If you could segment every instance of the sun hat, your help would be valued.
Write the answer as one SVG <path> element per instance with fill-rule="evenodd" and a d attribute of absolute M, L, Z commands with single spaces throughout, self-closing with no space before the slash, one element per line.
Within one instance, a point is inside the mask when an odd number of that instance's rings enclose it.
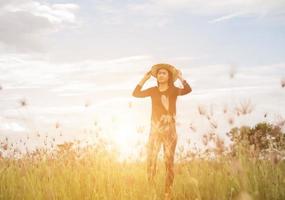
<path fill-rule="evenodd" d="M 155 77 L 157 77 L 157 73 L 159 69 L 163 68 L 169 70 L 167 71 L 171 72 L 173 77 L 173 81 L 176 81 L 178 77 L 178 70 L 173 66 L 169 64 L 163 63 L 158 63 L 160 64 L 156 64 L 152 66 L 151 71 L 151 75 Z"/>

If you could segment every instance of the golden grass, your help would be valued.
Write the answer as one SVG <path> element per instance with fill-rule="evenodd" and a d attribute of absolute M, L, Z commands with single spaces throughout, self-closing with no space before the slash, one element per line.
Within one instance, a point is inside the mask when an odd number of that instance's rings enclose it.
<path fill-rule="evenodd" d="M 47 151 L 40 149 L 32 153 L 27 154 L 19 159 L 2 157 L 0 161 L 0 199 L 105 199 L 111 200 L 115 199 L 119 200 L 132 199 L 162 199 L 164 182 L 165 170 L 163 161 L 159 160 L 155 186 L 151 187 L 147 183 L 145 162 L 138 161 L 130 162 L 120 162 L 116 160 L 117 155 L 105 149 L 103 145 L 78 148 L 72 143 L 66 143 L 58 146 L 52 151 Z M 285 199 L 285 165 L 284 161 L 272 162 L 269 160 L 264 160 L 254 159 L 241 153 L 237 156 L 222 155 L 214 159 L 203 159 L 198 157 L 190 159 L 184 159 L 176 162 L 175 169 L 175 177 L 173 189 L 173 199 L 180 200 L 198 199 L 209 200 L 221 200 L 238 199 L 242 200 L 253 199 L 259 200 L 268 199 L 272 200 L 276 199 Z"/>

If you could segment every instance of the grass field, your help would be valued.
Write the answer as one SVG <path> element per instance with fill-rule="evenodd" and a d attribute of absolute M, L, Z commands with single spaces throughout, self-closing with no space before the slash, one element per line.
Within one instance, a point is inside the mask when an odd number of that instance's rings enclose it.
<path fill-rule="evenodd" d="M 116 155 L 107 151 L 102 147 L 87 147 L 79 149 L 75 148 L 71 145 L 66 144 L 51 152 L 42 149 L 26 155 L 19 159 L 8 157 L 2 157 L 0 161 L 0 199 L 98 199 L 102 200 L 149 199 L 163 199 L 163 191 L 165 170 L 163 160 L 160 159 L 158 165 L 158 173 L 156 177 L 156 185 L 152 186 L 148 186 L 146 175 L 146 166 L 144 161 L 122 162 L 117 161 Z M 257 160 L 241 154 L 235 157 L 222 155 L 212 160 L 199 158 L 199 157 L 177 161 L 175 167 L 175 177 L 173 189 L 173 199 L 180 200 L 198 199 L 209 200 L 227 200 L 231 199 L 248 200 L 252 199 L 261 200 L 280 200 L 285 199 L 285 165 L 284 160 Z"/>

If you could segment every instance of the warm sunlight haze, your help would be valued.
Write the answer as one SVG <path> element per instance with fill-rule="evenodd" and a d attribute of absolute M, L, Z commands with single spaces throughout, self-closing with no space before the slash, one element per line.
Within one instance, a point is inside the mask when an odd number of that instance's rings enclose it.
<path fill-rule="evenodd" d="M 207 0 L 203 1 L 187 0 L 142 0 L 138 1 L 116 0 L 94 0 L 90 1 L 68 0 L 0 0 L 0 200 L 67 200 L 71 199 L 106 200 L 285 200 L 285 4 L 284 0 L 264 1 L 260 0 Z"/>

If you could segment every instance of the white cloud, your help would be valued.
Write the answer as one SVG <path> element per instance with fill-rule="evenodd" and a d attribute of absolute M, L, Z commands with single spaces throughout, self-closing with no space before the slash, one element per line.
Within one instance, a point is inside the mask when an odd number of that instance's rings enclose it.
<path fill-rule="evenodd" d="M 178 15 L 183 15 L 205 16 L 209 19 L 209 23 L 216 23 L 234 19 L 238 17 L 247 17 L 259 19 L 266 18 L 281 20 L 285 18 L 285 0 L 279 0 L 270 1 L 260 0 L 206 0 L 202 1 L 196 0 L 147 0 L 143 1 L 124 1 L 119 4 L 112 1 L 95 1 L 94 5 L 97 23 L 117 25 L 131 25 L 132 28 L 145 29 L 149 29 L 165 27 L 174 21 Z"/>
<path fill-rule="evenodd" d="M 77 23 L 75 13 L 79 8 L 79 6 L 75 4 L 55 4 L 41 3 L 37 1 L 27 0 L 29 1 L 16 0 L 12 1 L 0 2 L 0 48 L 2 42 L 2 49 L 4 45 L 5 52 L 12 49 L 17 52 L 36 51 L 43 51 L 48 40 L 47 35 L 54 32 L 58 31 L 62 29 L 66 26 L 72 26 Z"/>
<path fill-rule="evenodd" d="M 284 14 L 283 9 L 284 11 L 285 4 L 284 0 L 265 1 L 263 0 L 214 0 L 216 1 L 206 0 L 202 1 L 196 0 L 180 0 L 176 1 L 170 0 L 149 0 L 154 4 L 152 5 L 162 6 L 172 10 L 179 9 L 190 9 L 189 11 L 196 14 L 201 14 L 205 15 L 214 14 L 219 14 L 223 15 L 227 13 L 238 12 L 242 11 L 255 14 L 276 14 L 276 12 Z"/>
<path fill-rule="evenodd" d="M 228 20 L 236 17 L 241 16 L 247 13 L 241 12 L 236 12 L 238 13 L 234 13 L 220 17 L 209 21 L 211 23 L 215 23 Z"/>
<path fill-rule="evenodd" d="M 37 16 L 43 17 L 49 20 L 51 23 L 56 24 L 65 23 L 63 22 L 75 23 L 75 14 L 74 12 L 78 10 L 79 6 L 75 4 L 50 4 L 52 5 L 47 4 L 43 4 L 39 2 L 35 1 L 31 1 L 31 2 L 23 4 L 13 5 L 6 5 L 3 10 L 5 10 L 13 13 L 23 11 L 23 12 L 27 12 L 32 14 L 36 17 Z"/>
<path fill-rule="evenodd" d="M 128 10 L 131 14 L 137 12 L 141 15 L 152 17 L 160 17 L 160 19 L 164 19 L 168 18 L 170 19 L 173 14 L 181 12 L 195 15 L 204 16 L 214 17 L 214 19 L 209 21 L 210 23 L 223 21 L 235 18 L 236 17 L 255 17 L 260 18 L 265 17 L 280 18 L 281 16 L 285 17 L 285 0 L 264 1 L 266 0 L 214 0 L 216 1 L 206 0 L 203 1 L 195 0 L 149 0 L 141 3 L 132 3 L 127 6 Z"/>

